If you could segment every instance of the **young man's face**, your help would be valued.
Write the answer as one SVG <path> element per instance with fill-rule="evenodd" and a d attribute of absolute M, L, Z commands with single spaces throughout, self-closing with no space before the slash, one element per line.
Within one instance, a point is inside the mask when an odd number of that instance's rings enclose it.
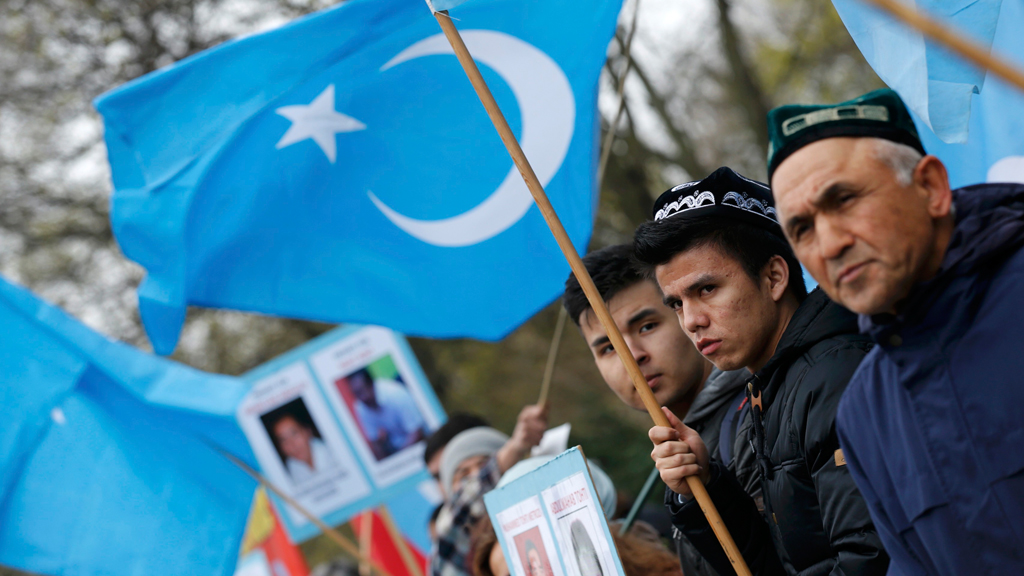
<path fill-rule="evenodd" d="M 733 370 L 746 367 L 758 368 L 770 358 L 774 350 L 769 350 L 774 336 L 781 332 L 778 300 L 782 296 L 777 286 L 771 286 L 766 272 L 757 283 L 748 275 L 739 262 L 715 246 L 705 245 L 678 254 L 666 264 L 655 267 L 655 274 L 668 305 L 675 311 L 680 325 L 701 354 L 722 370 Z"/>
<path fill-rule="evenodd" d="M 622 290 L 606 303 L 611 314 L 660 405 L 670 407 L 696 394 L 704 382 L 709 366 L 696 350 L 672 315 L 672 311 L 663 304 L 661 294 L 652 282 L 642 281 Z M 579 316 L 581 330 L 592 352 L 597 366 L 607 384 L 623 402 L 637 410 L 644 410 L 644 406 L 616 352 L 609 341 L 606 331 L 589 308 Z"/>
<path fill-rule="evenodd" d="M 875 151 L 876 141 L 869 138 L 828 138 L 805 146 L 783 161 L 773 175 L 773 191 L 784 231 L 798 258 L 833 300 L 860 314 L 894 312 L 897 303 L 905 297 L 915 282 L 922 281 L 944 249 L 937 227 L 938 220 L 948 216 L 951 198 L 944 167 L 932 156 L 918 164 L 914 182 L 906 186 L 898 182 L 893 170 L 880 159 Z"/>

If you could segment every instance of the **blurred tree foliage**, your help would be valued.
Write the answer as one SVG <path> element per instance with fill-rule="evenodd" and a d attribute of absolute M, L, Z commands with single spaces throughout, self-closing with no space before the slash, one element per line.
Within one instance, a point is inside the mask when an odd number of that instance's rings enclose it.
<path fill-rule="evenodd" d="M 121 255 L 112 236 L 108 215 L 110 188 L 100 122 L 90 102 L 102 92 L 234 36 L 264 29 L 332 3 L 325 0 L 5 0 L 0 6 L 0 272 L 108 335 L 149 350 L 139 321 L 135 293 L 143 271 Z M 644 0 L 632 68 L 627 80 L 625 115 L 617 127 L 591 247 L 630 241 L 634 227 L 648 217 L 652 199 L 673 184 L 700 177 L 724 163 L 763 180 L 767 142 L 764 112 L 782 102 L 841 100 L 882 85 L 857 51 L 830 3 L 811 0 L 684 0 L 670 4 Z M 413 346 L 447 409 L 478 412 L 502 429 L 511 430 L 520 406 L 535 401 L 557 313 L 554 303 L 499 343 L 413 339 Z M 647 415 L 627 409 L 605 388 L 576 329 L 567 329 L 551 395 L 552 423 L 572 422 L 573 440 L 601 463 L 625 493 L 635 493 L 650 470 Z M 239 374 L 331 328 L 327 325 L 230 312 L 192 309 L 175 359 L 208 371 Z M 626 65 L 622 50 L 625 22 L 610 48 L 601 101 L 606 118 L 617 105 L 614 87 Z M 662 21 L 661 12 L 682 14 L 680 30 L 645 29 L 645 24 Z"/>

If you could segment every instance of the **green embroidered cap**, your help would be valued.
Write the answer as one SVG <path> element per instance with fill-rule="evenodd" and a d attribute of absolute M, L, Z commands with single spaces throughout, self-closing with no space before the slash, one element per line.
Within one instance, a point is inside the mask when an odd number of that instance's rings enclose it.
<path fill-rule="evenodd" d="M 915 126 L 907 108 L 897 93 L 890 89 L 880 89 L 839 104 L 829 105 L 788 105 L 777 107 L 768 113 L 769 148 L 768 155 L 768 168 L 769 182 L 774 171 L 783 160 L 802 147 L 818 140 L 833 137 L 877 137 L 908 145 L 926 155 Z"/>

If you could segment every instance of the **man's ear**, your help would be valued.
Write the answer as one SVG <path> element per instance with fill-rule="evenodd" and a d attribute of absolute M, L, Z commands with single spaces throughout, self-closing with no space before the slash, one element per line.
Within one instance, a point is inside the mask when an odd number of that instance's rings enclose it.
<path fill-rule="evenodd" d="M 778 255 L 774 255 L 765 266 L 762 273 L 762 279 L 767 286 L 770 295 L 775 302 L 780 302 L 789 284 L 790 273 L 788 264 L 782 256 Z"/>
<path fill-rule="evenodd" d="M 927 194 L 929 215 L 934 219 L 943 218 L 950 213 L 952 198 L 947 171 L 943 163 L 936 157 L 932 155 L 926 155 L 918 164 L 914 172 L 914 183 Z"/>

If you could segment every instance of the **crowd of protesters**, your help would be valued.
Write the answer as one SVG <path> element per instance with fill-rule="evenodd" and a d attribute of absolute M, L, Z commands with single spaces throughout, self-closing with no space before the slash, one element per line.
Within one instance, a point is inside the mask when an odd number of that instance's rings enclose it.
<path fill-rule="evenodd" d="M 943 163 L 925 152 L 905 105 L 892 90 L 879 90 L 839 105 L 783 106 L 768 114 L 770 187 L 723 167 L 703 179 L 673 187 L 654 202 L 651 220 L 638 227 L 632 244 L 607 247 L 587 255 L 584 263 L 671 426 L 651 428 L 652 456 L 666 486 L 665 514 L 672 519 L 672 553 L 658 534 L 642 522 L 614 540 L 627 574 L 729 575 L 734 570 L 689 489 L 687 477 L 701 479 L 753 574 L 845 575 L 1024 574 L 1024 425 L 1013 409 L 1024 401 L 1024 185 L 992 183 L 951 190 Z M 510 438 L 474 417 L 455 416 L 429 439 L 426 458 L 446 497 L 433 525 L 432 575 L 504 576 L 509 573 L 483 505 L 483 493 L 541 463 L 526 457 L 548 427 L 545 407 L 526 406 Z M 568 278 L 562 304 L 588 344 L 605 383 L 628 407 L 645 408 L 575 276 Z M 607 476 L 592 466 L 606 516 L 613 514 L 615 492 Z M 808 292 L 800 265 L 819 283 Z"/>

